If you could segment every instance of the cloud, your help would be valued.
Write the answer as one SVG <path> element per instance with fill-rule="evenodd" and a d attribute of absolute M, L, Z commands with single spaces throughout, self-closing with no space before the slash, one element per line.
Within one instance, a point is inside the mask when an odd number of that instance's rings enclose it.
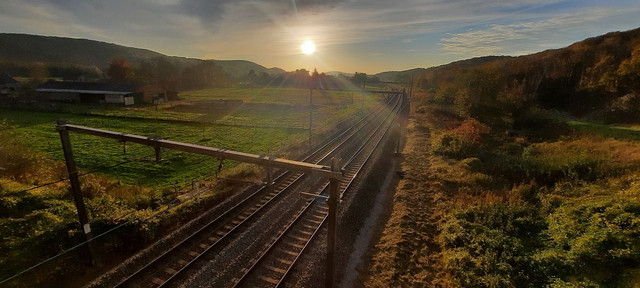
<path fill-rule="evenodd" d="M 407 51 L 420 51 L 443 60 L 489 54 L 514 54 L 540 50 L 558 43 L 567 43 L 580 35 L 594 36 L 604 29 L 617 29 L 637 24 L 637 0 L 623 0 L 604 3 L 592 1 L 578 2 L 559 0 L 406 0 L 149 0 L 4 0 L 0 12 L 0 26 L 2 31 L 85 38 L 150 49 L 166 54 L 202 58 L 229 59 L 249 59 L 268 66 L 289 66 L 285 62 L 300 55 L 298 47 L 303 40 L 310 39 L 316 43 L 318 50 L 316 57 L 326 63 L 361 63 L 365 65 L 375 65 L 365 57 L 373 51 L 385 54 L 389 62 L 416 63 L 419 59 L 406 60 Z M 616 18 L 612 7 L 625 8 L 625 16 Z M 609 7 L 585 12 L 589 5 Z M 588 27 L 580 27 L 586 23 L 598 23 Z M 300 64 L 311 58 L 299 58 Z M 580 20 L 586 15 L 592 18 Z"/>
<path fill-rule="evenodd" d="M 560 47 L 582 39 L 585 35 L 595 35 L 592 33 L 603 33 L 609 31 L 597 32 L 591 32 L 604 29 L 602 27 L 596 28 L 604 22 L 613 22 L 625 18 L 625 14 L 634 13 L 627 10 L 599 8 L 583 9 L 570 14 L 554 15 L 548 19 L 525 22 L 518 22 L 510 24 L 495 24 L 483 29 L 451 34 L 441 40 L 441 47 L 447 54 L 473 56 L 500 55 L 523 55 L 547 49 Z M 637 9 L 631 9 L 638 13 Z"/>

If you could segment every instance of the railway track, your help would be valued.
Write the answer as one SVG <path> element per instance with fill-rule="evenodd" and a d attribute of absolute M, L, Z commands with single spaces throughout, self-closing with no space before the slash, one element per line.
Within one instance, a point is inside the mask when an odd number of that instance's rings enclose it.
<path fill-rule="evenodd" d="M 128 276 L 120 280 L 116 287 L 163 287 L 169 285 L 198 261 L 214 251 L 219 251 L 245 229 L 253 224 L 274 203 L 288 194 L 293 193 L 297 185 L 306 177 L 302 174 L 286 171 L 280 173 L 273 181 L 272 185 L 263 186 L 209 222 L 177 244 Z M 354 125 L 333 138 L 302 161 L 313 163 L 322 163 L 337 153 L 339 149 L 348 150 L 349 142 L 356 138 L 361 137 L 361 131 L 366 131 L 380 114 L 384 107 L 380 107 L 376 112 L 364 117 Z"/>
<path fill-rule="evenodd" d="M 328 208 L 325 200 L 328 196 L 328 189 L 329 183 L 325 182 L 316 194 L 319 196 L 309 199 L 306 205 L 302 206 L 295 214 L 290 223 L 283 227 L 248 268 L 243 270 L 242 276 L 232 279 L 233 287 L 280 287 L 291 271 L 296 262 L 311 242 L 326 220 L 328 215 Z M 402 104 L 398 102 L 395 107 L 380 124 L 367 138 L 343 167 L 345 176 L 344 180 L 340 183 L 341 198 L 351 185 L 391 127 Z"/>

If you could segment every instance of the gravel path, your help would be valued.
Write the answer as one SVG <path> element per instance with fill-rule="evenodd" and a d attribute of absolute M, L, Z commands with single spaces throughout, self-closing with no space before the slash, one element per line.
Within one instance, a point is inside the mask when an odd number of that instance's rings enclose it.
<path fill-rule="evenodd" d="M 355 242 L 344 272 L 345 273 L 338 286 L 339 287 L 354 287 L 356 280 L 365 261 L 365 258 L 370 247 L 372 238 L 380 229 L 381 221 L 384 220 L 383 215 L 388 206 L 388 201 L 392 196 L 395 191 L 395 186 L 398 180 L 395 172 L 398 167 L 398 160 L 394 159 L 392 168 L 387 171 L 381 190 L 375 199 L 375 203 L 370 212 L 370 214 L 365 221 L 364 225 L 360 230 Z"/>

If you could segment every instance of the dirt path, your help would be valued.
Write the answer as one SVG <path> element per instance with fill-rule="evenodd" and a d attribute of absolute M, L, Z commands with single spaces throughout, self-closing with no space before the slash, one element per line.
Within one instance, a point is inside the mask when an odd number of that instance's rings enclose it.
<path fill-rule="evenodd" d="M 430 162 L 430 131 L 428 127 L 420 125 L 421 121 L 413 119 L 406 129 L 407 143 L 403 150 L 404 160 L 401 165 L 404 176 L 398 183 L 396 191 L 391 202 L 391 211 L 382 231 L 379 235 L 371 252 L 371 257 L 363 276 L 363 283 L 358 283 L 368 287 L 433 287 L 438 264 L 439 248 L 435 240 L 438 232 L 436 227 L 434 192 L 438 188 L 429 180 Z"/>
<path fill-rule="evenodd" d="M 398 180 L 395 173 L 399 165 L 399 159 L 393 160 L 393 167 L 387 171 L 381 190 L 384 192 L 378 194 L 370 214 L 365 221 L 364 225 L 360 230 L 357 238 L 353 246 L 353 250 L 349 258 L 343 279 L 339 283 L 338 287 L 355 287 L 356 281 L 360 274 L 367 253 L 376 232 L 380 230 L 380 226 L 385 223 L 379 223 L 384 220 L 382 217 L 384 213 L 389 207 L 389 201 L 395 190 Z"/>

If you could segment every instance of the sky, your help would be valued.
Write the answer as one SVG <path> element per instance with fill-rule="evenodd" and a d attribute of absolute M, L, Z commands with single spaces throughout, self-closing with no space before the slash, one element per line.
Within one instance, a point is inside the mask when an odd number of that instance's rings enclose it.
<path fill-rule="evenodd" d="M 289 71 L 297 69 L 317 70 L 321 72 L 339 71 L 347 73 L 360 72 L 371 74 L 385 71 L 404 70 L 419 67 L 425 68 L 479 56 L 498 55 L 523 55 L 555 48 L 562 48 L 580 40 L 614 31 L 624 31 L 640 27 L 640 0 L 460 0 L 163 0 L 2 0 L 0 7 L 0 33 L 20 33 L 90 39 L 156 51 L 167 55 L 222 60 L 241 59 L 255 62 L 266 67 L 279 67 Z M 314 41 L 316 52 L 308 56 L 301 52 L 300 45 L 307 40 Z"/>

